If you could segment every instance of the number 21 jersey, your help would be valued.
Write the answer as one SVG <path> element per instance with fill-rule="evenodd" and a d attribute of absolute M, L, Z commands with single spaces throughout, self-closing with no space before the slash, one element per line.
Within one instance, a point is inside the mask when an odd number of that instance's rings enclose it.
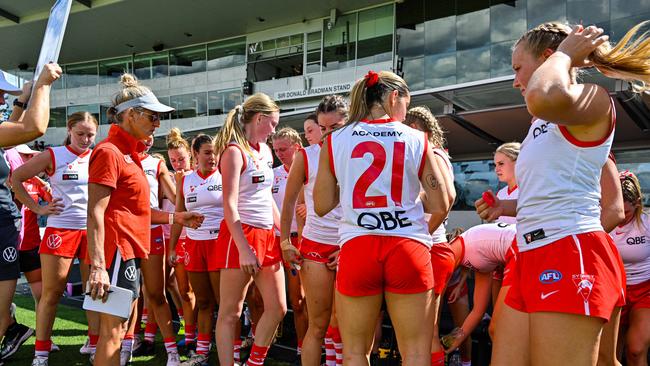
<path fill-rule="evenodd" d="M 343 216 L 339 230 L 340 244 L 359 236 L 366 235 L 398 236 L 413 239 L 429 247 L 433 244 L 427 228 L 422 204 L 419 198 L 420 188 L 420 179 L 428 146 L 426 135 L 399 122 L 388 119 L 369 121 L 361 121 L 335 131 L 328 137 L 330 169 L 337 179 L 340 187 L 340 200 Z"/>

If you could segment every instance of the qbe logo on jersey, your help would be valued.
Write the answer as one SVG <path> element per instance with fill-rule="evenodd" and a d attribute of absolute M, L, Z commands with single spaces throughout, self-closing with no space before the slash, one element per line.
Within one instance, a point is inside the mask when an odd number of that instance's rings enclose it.
<path fill-rule="evenodd" d="M 11 263 L 16 261 L 18 256 L 18 253 L 15 247 L 8 247 L 3 250 L 2 255 L 3 259 L 7 262 Z"/>
<path fill-rule="evenodd" d="M 56 249 L 60 247 L 62 243 L 62 239 L 59 235 L 55 234 L 52 234 L 48 236 L 46 243 L 48 248 L 52 249 Z"/>
<path fill-rule="evenodd" d="M 131 265 L 127 267 L 124 272 L 125 277 L 128 281 L 132 282 L 136 281 L 137 277 L 137 270 L 135 266 L 133 265 Z"/>

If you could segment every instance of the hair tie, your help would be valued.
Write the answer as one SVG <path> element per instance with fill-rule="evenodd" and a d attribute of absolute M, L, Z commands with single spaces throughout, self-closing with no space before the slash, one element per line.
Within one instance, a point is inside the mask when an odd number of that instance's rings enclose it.
<path fill-rule="evenodd" d="M 619 177 L 621 180 L 627 178 L 631 178 L 635 177 L 634 173 L 629 170 L 624 170 L 626 171 L 622 171 L 619 173 Z"/>
<path fill-rule="evenodd" d="M 378 84 L 379 75 L 375 72 L 371 70 L 369 70 L 365 77 L 366 81 L 366 87 L 370 88 Z"/>

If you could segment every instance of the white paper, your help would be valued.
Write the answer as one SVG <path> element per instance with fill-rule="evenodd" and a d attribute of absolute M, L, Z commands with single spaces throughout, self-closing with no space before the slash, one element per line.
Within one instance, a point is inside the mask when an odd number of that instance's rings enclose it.
<path fill-rule="evenodd" d="M 73 0 L 57 0 L 51 9 L 37 64 L 34 76 L 34 80 L 37 80 L 45 64 L 52 62 L 57 63 L 72 3 Z"/>
<path fill-rule="evenodd" d="M 128 319 L 130 315 L 133 298 L 133 291 L 115 286 L 111 286 L 110 289 L 111 293 L 108 294 L 107 300 L 104 304 L 100 298 L 93 300 L 90 295 L 84 295 L 83 310 L 89 310 L 112 315 L 119 317 L 123 319 Z"/>

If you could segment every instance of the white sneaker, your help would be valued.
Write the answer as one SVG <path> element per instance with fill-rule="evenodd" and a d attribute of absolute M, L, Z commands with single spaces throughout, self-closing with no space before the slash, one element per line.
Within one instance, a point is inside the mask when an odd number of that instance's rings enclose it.
<path fill-rule="evenodd" d="M 126 366 L 131 364 L 132 358 L 132 352 L 130 351 L 125 350 L 121 350 L 120 355 L 120 366 Z"/>
<path fill-rule="evenodd" d="M 58 352 L 60 351 L 60 347 L 54 343 L 52 341 L 51 346 L 50 352 Z"/>
<path fill-rule="evenodd" d="M 176 352 L 170 352 L 167 354 L 168 358 L 167 361 L 166 366 L 179 366 L 181 365 L 180 361 L 180 357 L 178 353 Z"/>
<path fill-rule="evenodd" d="M 92 353 L 92 350 L 90 346 L 90 340 L 87 336 L 84 345 L 79 349 L 80 354 L 89 355 Z"/>
<path fill-rule="evenodd" d="M 48 358 L 36 357 L 33 359 L 32 366 L 48 366 Z"/>
<path fill-rule="evenodd" d="M 208 364 L 208 356 L 204 355 L 197 354 L 193 356 L 193 357 L 186 361 L 181 364 L 181 366 L 207 366 Z"/>

